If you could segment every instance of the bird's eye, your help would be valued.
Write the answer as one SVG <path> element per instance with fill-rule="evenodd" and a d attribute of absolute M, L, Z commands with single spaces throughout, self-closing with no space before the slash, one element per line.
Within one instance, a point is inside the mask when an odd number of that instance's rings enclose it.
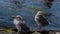
<path fill-rule="evenodd" d="M 21 18 L 18 19 L 23 20 Z"/>

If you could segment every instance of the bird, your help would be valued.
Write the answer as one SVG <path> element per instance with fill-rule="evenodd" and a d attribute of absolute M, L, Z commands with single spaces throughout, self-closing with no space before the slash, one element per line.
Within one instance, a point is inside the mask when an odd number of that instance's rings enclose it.
<path fill-rule="evenodd" d="M 52 4 L 52 2 L 55 0 L 43 0 L 46 2 L 44 4 L 49 8 L 51 8 Z"/>
<path fill-rule="evenodd" d="M 15 16 L 13 22 L 18 31 L 19 34 L 23 34 L 27 33 L 30 29 L 27 25 L 23 19 L 20 15 L 16 15 L 18 16 Z"/>
<path fill-rule="evenodd" d="M 36 15 L 35 16 L 35 21 L 39 27 L 41 29 L 43 29 L 41 28 L 49 25 L 49 22 L 44 15 L 42 11 L 38 11 Z"/>
<path fill-rule="evenodd" d="M 21 2 L 20 2 L 17 0 L 13 0 L 14 5 L 18 8 L 22 8 L 22 6 Z"/>

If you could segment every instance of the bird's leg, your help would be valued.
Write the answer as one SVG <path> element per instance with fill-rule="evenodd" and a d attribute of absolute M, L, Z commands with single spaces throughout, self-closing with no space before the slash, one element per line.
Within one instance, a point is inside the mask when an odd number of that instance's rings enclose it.
<path fill-rule="evenodd" d="M 20 31 L 18 31 L 17 34 L 22 34 L 22 32 Z"/>
<path fill-rule="evenodd" d="M 37 21 L 39 31 L 40 30 L 41 32 L 42 28 L 42 24 Z"/>
<path fill-rule="evenodd" d="M 41 25 L 37 25 L 39 26 L 39 30 L 42 31 L 42 24 L 39 24 Z"/>
<path fill-rule="evenodd" d="M 25 34 L 27 33 L 23 30 L 19 31 L 18 30 L 18 34 Z"/>
<path fill-rule="evenodd" d="M 19 30 L 17 33 L 18 34 L 20 34 Z"/>

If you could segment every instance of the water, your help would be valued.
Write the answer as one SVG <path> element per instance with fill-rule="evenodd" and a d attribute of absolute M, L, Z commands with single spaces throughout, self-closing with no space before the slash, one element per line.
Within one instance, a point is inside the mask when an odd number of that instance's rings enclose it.
<path fill-rule="evenodd" d="M 25 3 L 21 4 L 23 5 L 23 8 L 21 9 L 16 8 L 12 8 L 13 6 L 13 2 L 12 4 L 11 0 L 6 1 L 8 0 L 0 0 L 0 16 L 4 18 L 5 19 L 1 19 L 0 17 L 1 20 L 0 21 L 1 24 L 3 25 L 3 24 L 7 26 L 6 24 L 9 24 L 9 26 L 13 25 L 13 20 L 12 22 L 13 18 L 9 16 L 11 15 L 9 14 L 12 14 L 21 15 L 23 18 L 27 23 L 27 24 L 30 28 L 35 30 L 35 29 L 39 28 L 38 27 L 34 20 L 34 17 L 36 13 L 35 11 L 28 8 L 29 6 L 33 6 L 38 7 L 42 9 L 44 9 L 43 2 L 43 0 L 25 0 Z M 49 8 L 49 12 L 53 14 L 54 15 L 56 15 L 52 17 L 51 20 L 53 21 L 49 26 L 43 27 L 43 29 L 48 30 L 60 30 L 60 4 L 59 0 L 55 0 L 53 3 L 52 8 L 50 10 Z M 21 2 L 23 2 L 22 0 Z M 4 20 L 6 21 L 3 21 Z M 33 28 L 31 28 L 31 27 L 32 27 Z"/>

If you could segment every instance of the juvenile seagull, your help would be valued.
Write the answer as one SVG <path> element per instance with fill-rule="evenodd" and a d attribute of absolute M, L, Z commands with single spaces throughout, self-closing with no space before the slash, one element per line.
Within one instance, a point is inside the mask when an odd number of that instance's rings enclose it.
<path fill-rule="evenodd" d="M 20 3 L 18 0 L 13 0 L 13 2 L 15 6 L 15 7 L 19 8 L 23 8 L 22 7 L 21 1 Z"/>
<path fill-rule="evenodd" d="M 15 26 L 18 30 L 19 34 L 24 34 L 30 30 L 28 26 L 26 25 L 24 20 L 23 20 L 21 16 L 17 15 L 16 17 L 15 15 L 14 22 Z"/>
<path fill-rule="evenodd" d="M 44 4 L 49 8 L 51 8 L 52 4 L 52 2 L 55 0 L 43 0 L 46 2 Z"/>
<path fill-rule="evenodd" d="M 49 24 L 49 23 L 43 14 L 43 12 L 42 11 L 38 11 L 36 15 L 35 16 L 35 20 L 37 23 L 40 29 L 45 26 L 48 26 Z"/>

